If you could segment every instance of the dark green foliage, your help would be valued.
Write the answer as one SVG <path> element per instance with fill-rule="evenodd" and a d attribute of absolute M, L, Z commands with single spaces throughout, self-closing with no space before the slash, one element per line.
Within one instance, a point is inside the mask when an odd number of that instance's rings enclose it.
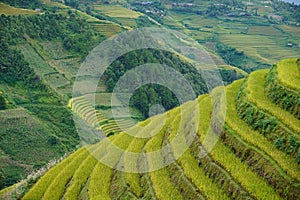
<path fill-rule="evenodd" d="M 143 86 L 136 90 L 132 97 L 131 98 L 130 102 L 130 106 L 137 108 L 142 113 L 145 118 L 149 118 L 149 108 L 154 105 L 158 104 L 163 106 L 165 110 L 169 110 L 176 106 L 180 106 L 178 100 L 172 91 L 171 91 L 167 88 L 160 85 L 154 84 L 148 84 L 144 86 Z"/>
<path fill-rule="evenodd" d="M 3 129 L 0 134 L 1 139 L 1 143 L 0 148 L 4 150 L 5 154 L 9 155 L 14 160 L 29 164 L 33 164 L 38 161 L 44 161 L 46 162 L 54 156 L 61 156 L 64 152 L 64 146 L 60 144 L 53 145 L 48 143 L 48 141 L 52 136 L 55 132 L 48 127 L 43 124 L 42 121 L 36 121 L 32 118 L 26 118 L 24 119 L 19 119 L 7 121 L 5 123 L 11 122 L 11 124 Z M 12 122 L 19 123 L 18 127 L 14 128 Z M 29 127 L 30 124 L 27 124 L 26 120 L 33 120 L 30 122 L 32 127 Z M 36 130 L 32 129 L 36 128 Z M 18 142 L 18 144 L 15 143 Z"/>
<path fill-rule="evenodd" d="M 1 169 L 0 172 L 0 189 L 3 189 L 5 186 L 5 177 Z"/>
<path fill-rule="evenodd" d="M 41 81 L 41 79 L 34 73 L 33 69 L 29 67 L 29 64 L 25 60 L 23 55 L 18 51 L 9 47 L 4 41 L 1 46 L 2 39 L 0 41 L 1 48 L 0 53 L 0 83 L 4 83 L 14 87 L 18 88 L 19 92 L 23 93 L 24 96 L 27 96 L 27 100 L 26 103 L 31 102 L 36 102 L 41 103 L 43 100 L 42 96 L 46 97 L 48 102 L 57 103 L 58 101 L 55 93 Z M 22 102 L 26 99 L 22 98 Z M 16 100 L 18 104 L 18 100 L 16 99 Z"/>
<path fill-rule="evenodd" d="M 140 16 L 137 18 L 135 20 L 139 28 L 140 27 L 147 27 L 152 26 L 155 24 L 151 21 L 150 21 L 148 17 L 143 15 L 144 16 Z"/>
<path fill-rule="evenodd" d="M 222 78 L 224 82 L 224 85 L 227 85 L 233 82 L 233 81 L 244 77 L 241 73 L 239 73 L 234 69 L 235 70 L 227 69 L 220 69 L 220 73 Z"/>
<path fill-rule="evenodd" d="M 252 124 L 254 121 L 253 117 L 254 113 L 254 108 L 250 107 L 248 107 L 245 111 L 245 115 L 247 123 Z"/>
<path fill-rule="evenodd" d="M 243 162 L 247 163 L 250 169 L 262 177 L 285 199 L 295 199 L 300 193 L 300 188 L 296 186 L 296 183 L 292 180 L 284 178 L 275 166 L 271 163 L 269 159 L 263 156 L 250 145 L 240 140 L 236 136 L 237 134 L 229 127 L 226 124 L 221 134 L 220 138 L 225 145 L 230 148 L 233 153 Z M 272 176 L 268 176 L 268 174 L 272 174 Z M 290 187 L 285 187 L 288 185 Z"/>
<path fill-rule="evenodd" d="M 5 82 L 9 84 L 13 84 L 19 81 L 23 82 L 28 88 L 34 87 L 39 84 L 34 84 L 39 81 L 36 78 L 33 71 L 25 60 L 23 55 L 18 51 L 10 48 L 9 47 L 7 43 L 1 42 L 2 41 L 1 39 L 0 48 L 0 82 Z M 42 88 L 36 88 L 39 89 L 44 89 L 42 85 L 38 85 Z"/>
<path fill-rule="evenodd" d="M 5 187 L 15 183 L 20 180 L 22 176 L 25 177 L 35 167 L 39 167 L 47 163 L 52 159 L 58 158 L 68 151 L 73 150 L 78 143 L 78 137 L 75 131 L 71 132 L 71 131 L 65 133 L 60 131 L 65 131 L 61 127 L 53 125 L 50 120 L 44 121 L 31 114 L 30 112 L 24 109 L 20 109 L 16 110 L 8 110 L 0 113 L 0 122 L 1 126 L 0 135 L 0 151 L 5 154 L 0 158 L 0 171 L 2 168 L 5 179 Z M 56 118 L 61 117 L 53 114 L 52 118 Z M 55 136 L 56 141 L 52 140 Z M 49 110 L 53 110 L 53 108 L 49 108 Z"/>
<path fill-rule="evenodd" d="M 65 4 L 68 6 L 72 7 L 76 9 L 78 9 L 79 5 L 79 0 L 65 0 Z"/>
<path fill-rule="evenodd" d="M 107 92 L 112 92 L 118 80 L 129 70 L 144 64 L 147 63 L 158 63 L 166 65 L 173 68 L 180 73 L 185 77 L 192 87 L 196 95 L 207 93 L 207 89 L 204 80 L 198 70 L 194 66 L 189 63 L 180 59 L 180 57 L 170 52 L 152 49 L 142 49 L 140 50 L 132 51 L 120 57 L 115 61 L 111 65 L 105 72 L 103 77 L 107 88 Z M 179 105 L 178 101 L 172 92 L 162 86 L 154 85 L 150 84 L 140 88 L 136 91 L 131 99 L 130 105 L 136 108 L 141 111 L 145 118 L 147 118 L 149 109 L 152 105 L 157 104 L 163 105 L 163 107 L 167 110 Z M 228 84 L 241 77 L 242 75 L 237 73 L 237 71 L 229 69 L 220 69 L 220 73 L 225 85 Z M 131 81 L 139 81 L 139 79 L 137 78 Z"/>
<path fill-rule="evenodd" d="M 78 143 L 79 138 L 77 133 L 73 119 L 73 115 L 72 114 L 66 107 L 62 106 L 37 105 L 29 105 L 25 107 L 32 112 L 38 117 L 44 121 L 51 129 L 55 131 L 55 136 L 53 136 L 48 140 L 50 144 L 57 143 L 62 143 L 68 151 L 69 151 L 75 148 Z"/>
<path fill-rule="evenodd" d="M 211 3 L 207 10 L 206 9 L 206 14 L 211 17 L 214 17 L 226 14 L 227 13 L 229 13 L 233 11 L 232 8 L 232 6 L 237 6 L 241 4 L 242 6 L 242 2 L 241 1 L 237 1 L 234 3 L 240 3 L 238 4 L 232 4 L 232 1 L 227 1 L 225 2 L 220 5 L 215 5 L 214 1 L 213 3 L 212 1 Z"/>
<path fill-rule="evenodd" d="M 255 24 L 262 23 L 254 18 L 261 15 L 258 6 L 248 6 L 246 2 L 241 0 L 211 0 L 210 5 L 206 6 L 198 6 L 200 5 L 197 1 L 195 4 L 197 5 L 191 6 L 173 5 L 171 9 L 174 11 L 178 12 L 193 13 L 201 15 L 205 15 L 208 17 L 220 18 L 223 17 L 228 17 L 237 19 L 241 17 L 248 17 L 246 24 L 247 23 Z M 275 11 L 275 13 L 283 17 L 283 22 L 295 21 L 300 22 L 300 5 L 286 3 L 281 0 L 273 0 L 271 5 Z M 270 20 L 269 23 L 275 23 Z M 188 1 L 188 3 L 193 2 L 194 1 Z M 180 0 L 176 2 L 181 3 Z"/>
<path fill-rule="evenodd" d="M 1 93 L 0 94 L 0 110 L 5 110 L 7 107 L 5 99 Z"/>
<path fill-rule="evenodd" d="M 38 8 L 42 5 L 42 0 L 1 0 L 0 2 L 3 2 L 8 4 L 12 6 L 27 8 L 33 9 Z"/>
<path fill-rule="evenodd" d="M 244 54 L 244 52 L 241 52 L 232 47 L 229 46 L 221 43 L 218 43 L 216 46 L 218 54 L 220 55 L 227 64 L 240 68 L 249 73 L 250 72 L 248 68 L 245 68 L 246 64 L 247 58 Z"/>
<path fill-rule="evenodd" d="M 23 16 L 6 16 L 2 15 L 0 18 L 0 69 L 0 81 L 13 86 L 21 84 L 22 90 L 26 90 L 23 95 L 27 96 L 30 101 L 24 100 L 23 98 L 15 99 L 18 104 L 33 102 L 43 103 L 53 103 L 53 101 L 58 101 L 56 95 L 42 82 L 41 78 L 37 76 L 24 59 L 24 56 L 18 51 L 10 46 L 25 39 L 29 40 L 30 38 L 38 40 L 62 40 L 64 48 L 82 57 L 88 54 L 88 53 L 103 37 L 95 33 L 84 20 L 78 19 L 72 13 L 70 17 L 66 17 L 61 15 L 47 13 L 43 15 Z"/>
<path fill-rule="evenodd" d="M 58 102 L 56 95 L 49 87 L 44 84 L 38 76 L 34 73 L 33 69 L 29 67 L 29 64 L 25 60 L 23 55 L 18 51 L 8 46 L 8 45 L 4 39 L 6 38 L 1 38 L 4 40 L 0 40 L 0 83 L 4 83 L 16 88 L 22 95 L 27 97 L 26 100 L 23 98 L 19 99 L 25 103 L 32 102 L 41 103 L 45 100 L 54 104 Z M 18 102 L 18 99 L 15 100 Z M 4 32 L 0 32 L 0 34 Z"/>
<path fill-rule="evenodd" d="M 95 13 L 97 14 L 92 14 L 92 16 L 96 17 L 98 19 L 102 20 L 106 20 L 117 23 L 117 24 L 121 25 L 119 21 L 114 18 L 111 17 L 101 13 L 102 14 L 99 13 Z"/>
<path fill-rule="evenodd" d="M 277 148 L 281 150 L 285 150 L 285 145 L 286 141 L 285 137 L 281 137 L 280 139 L 276 134 L 275 136 L 275 142 L 274 143 Z"/>
<path fill-rule="evenodd" d="M 294 136 L 289 136 L 288 141 L 289 145 L 291 148 L 290 152 L 293 153 L 297 150 L 300 145 L 300 142 L 298 141 L 297 140 Z"/>
<path fill-rule="evenodd" d="M 3 172 L 2 176 L 4 179 L 4 181 L 2 187 L 0 185 L 0 189 L 2 189 L 13 184 L 17 181 L 16 180 L 20 181 L 22 177 L 22 174 L 24 174 L 24 168 L 23 168 L 19 166 L 11 166 L 3 168 L 2 167 Z"/>
<path fill-rule="evenodd" d="M 299 139 L 295 137 L 293 132 L 285 127 L 282 123 L 275 118 L 261 110 L 260 110 L 254 105 L 248 102 L 246 93 L 245 89 L 245 85 L 243 85 L 240 90 L 236 99 L 237 103 L 237 107 L 238 115 L 240 118 L 245 120 L 253 129 L 258 131 L 271 141 L 277 148 L 297 159 L 296 153 L 300 148 Z"/>
<path fill-rule="evenodd" d="M 47 12 L 43 15 L 19 16 L 6 16 L 2 15 L 0 18 L 0 26 L 3 27 L 0 31 L 1 41 L 1 49 L 6 49 L 7 44 L 15 44 L 18 40 L 23 38 L 25 34 L 26 35 L 33 39 L 52 40 L 59 40 L 63 41 L 63 45 L 65 49 L 73 52 L 78 54 L 82 56 L 86 56 L 93 46 L 102 40 L 104 37 L 95 32 L 89 25 L 85 20 L 77 18 L 73 13 L 68 17 L 64 16 L 60 14 L 51 14 Z"/>
<path fill-rule="evenodd" d="M 292 114 L 297 118 L 300 119 L 300 92 L 296 92 L 289 89 L 280 84 L 278 80 L 277 79 L 277 74 L 276 65 L 273 65 L 267 77 L 267 79 L 265 85 L 265 90 L 267 95 L 271 100 L 274 103 L 278 105 L 282 108 L 288 111 Z"/>
<path fill-rule="evenodd" d="M 105 72 L 103 76 L 107 87 L 107 92 L 112 92 L 119 78 L 123 76 L 127 71 L 135 67 L 137 67 L 146 63 L 159 63 L 171 67 L 182 74 L 186 79 L 192 87 L 196 95 L 207 93 L 207 88 L 203 79 L 198 71 L 195 67 L 190 64 L 186 62 L 181 60 L 178 56 L 170 52 L 152 49 L 143 49 L 130 52 L 120 57 L 115 61 L 111 65 Z M 163 105 L 166 110 L 173 108 L 179 105 L 178 101 L 172 92 L 166 88 L 156 85 L 150 85 L 152 84 L 139 88 L 135 93 L 131 99 L 131 105 L 136 108 L 140 110 L 143 114 L 146 119 L 148 116 L 148 112 L 150 106 L 155 104 L 159 104 Z M 137 78 L 131 81 L 135 82 L 139 81 L 139 76 Z"/>
<path fill-rule="evenodd" d="M 48 139 L 48 143 L 53 146 L 57 144 L 58 144 L 58 139 L 56 137 L 52 136 Z"/>
<path fill-rule="evenodd" d="M 4 96 L 0 95 L 0 105 L 3 110 L 5 99 L 9 99 L 8 108 L 12 108 L 12 102 L 16 108 L 22 106 L 35 115 L 28 117 L 29 124 L 21 119 L 12 120 L 1 123 L 1 131 L 0 136 L 1 144 L 0 149 L 5 151 L 11 161 L 4 166 L 0 165 L 5 177 L 5 187 L 13 184 L 20 180 L 22 176 L 25 177 L 34 168 L 40 167 L 51 160 L 59 157 L 66 153 L 75 149 L 79 141 L 72 114 L 65 106 L 63 100 L 57 93 L 44 83 L 40 77 L 36 75 L 34 71 L 25 60 L 20 51 L 16 50 L 14 45 L 22 43 L 26 40 L 29 42 L 33 39 L 36 41 L 54 40 L 63 42 L 63 47 L 74 55 L 84 57 L 103 37 L 92 30 L 87 22 L 76 17 L 71 12 L 69 17 L 58 14 L 46 13 L 42 15 L 23 16 L 0 16 L 0 83 L 5 91 Z M 26 169 L 18 164 L 19 161 L 26 166 Z"/>

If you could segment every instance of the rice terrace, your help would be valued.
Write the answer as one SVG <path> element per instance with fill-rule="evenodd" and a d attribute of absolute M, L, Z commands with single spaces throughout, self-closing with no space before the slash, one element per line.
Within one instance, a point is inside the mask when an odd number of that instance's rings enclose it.
<path fill-rule="evenodd" d="M 0 0 L 0 199 L 7 200 L 90 200 L 132 200 L 187 200 L 224 199 L 293 200 L 300 199 L 300 2 L 284 0 L 261 1 L 257 0 L 148 0 Z"/>

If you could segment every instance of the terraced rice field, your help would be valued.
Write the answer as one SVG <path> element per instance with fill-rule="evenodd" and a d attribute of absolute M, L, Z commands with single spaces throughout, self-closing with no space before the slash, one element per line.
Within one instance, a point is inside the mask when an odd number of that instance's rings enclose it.
<path fill-rule="evenodd" d="M 298 27 L 283 25 L 279 26 L 281 29 L 290 34 L 296 37 L 298 37 L 300 33 L 300 29 Z"/>
<path fill-rule="evenodd" d="M 0 3 L 0 15 L 2 14 L 9 15 L 13 15 L 30 14 L 39 14 L 39 12 L 34 10 L 24 9 L 20 8 L 16 8 L 3 3 Z"/>
<path fill-rule="evenodd" d="M 47 74 L 55 72 L 55 70 L 50 67 L 44 60 L 34 49 L 30 44 L 23 44 L 25 45 L 21 45 L 17 48 L 19 48 L 30 65 L 38 75 L 42 77 Z"/>
<path fill-rule="evenodd" d="M 113 18 L 119 22 L 122 26 L 127 27 L 132 27 L 130 28 L 137 27 L 137 25 L 135 19 L 142 15 L 141 13 L 135 11 L 119 6 L 101 5 L 96 5 L 95 7 L 94 5 L 95 12 L 98 13 L 106 15 Z"/>
<path fill-rule="evenodd" d="M 173 11 L 169 10 L 168 14 L 163 19 L 163 24 L 171 29 L 180 30 L 194 39 L 199 40 L 203 43 L 206 43 L 210 38 L 217 37 L 220 42 L 233 47 L 240 51 L 244 52 L 248 57 L 258 62 L 272 64 L 283 58 L 299 56 L 299 51 L 298 44 L 300 43 L 299 36 L 300 27 L 284 25 L 262 25 L 255 23 L 249 23 L 246 18 L 234 18 L 236 19 L 226 17 L 217 19 L 206 17 L 188 12 Z M 274 12 L 269 5 L 268 9 L 263 6 L 257 6 L 264 9 L 258 12 L 262 15 L 260 12 L 270 14 L 270 11 Z M 201 6 L 197 7 L 200 10 L 205 7 L 209 7 L 209 4 L 204 5 L 204 1 L 201 1 Z M 289 43 L 293 43 L 293 47 L 286 46 Z M 259 21 L 263 21 L 267 19 L 261 20 Z"/>
<path fill-rule="evenodd" d="M 130 27 L 132 28 L 137 27 L 137 25 L 135 19 L 142 15 L 142 14 L 132 10 L 119 6 L 98 5 L 97 5 L 94 7 L 95 12 L 98 13 L 106 15 L 113 18 L 119 22 L 119 24 L 127 29 Z M 110 27 L 114 29 L 111 30 L 117 32 L 120 32 L 118 28 L 116 27 Z M 103 28 L 100 26 L 99 30 L 101 33 L 101 28 Z M 110 35 L 113 35 L 108 33 L 107 35 L 112 36 Z M 97 25 L 97 29 L 98 27 L 99 25 Z M 104 29 L 105 31 L 105 26 Z"/>
<path fill-rule="evenodd" d="M 276 120 L 276 126 L 271 129 L 275 132 L 282 128 L 287 134 L 300 135 L 300 120 L 289 114 L 290 119 L 283 118 L 276 110 L 285 111 L 271 102 L 264 91 L 266 76 L 270 71 L 262 70 L 253 73 L 246 79 L 239 80 L 228 86 L 216 88 L 210 95 L 201 95 L 196 100 L 188 102 L 163 114 L 152 117 L 132 128 L 131 135 L 124 132 L 109 137 L 92 146 L 85 146 L 51 169 L 26 193 L 23 199 L 81 199 L 204 199 L 288 199 L 293 200 L 299 198 L 300 194 L 300 160 L 294 157 L 294 153 L 287 152 L 271 140 L 267 129 L 272 123 L 266 120 L 270 116 Z M 93 111 L 88 106 L 88 101 L 83 98 L 72 99 L 72 110 L 88 121 L 88 115 Z M 218 126 L 219 122 L 215 116 L 216 112 L 226 116 L 223 130 Z M 213 108 L 221 106 L 226 101 L 226 108 L 217 111 Z M 101 114 L 97 113 L 100 123 L 112 121 L 105 121 Z M 210 149 L 211 142 L 214 138 L 218 139 L 216 144 Z M 181 148 L 186 144 L 190 144 L 185 152 L 181 152 Z M 258 116 L 249 111 L 254 105 Z M 122 151 L 116 151 L 110 143 L 116 145 Z M 298 71 L 290 76 L 298 76 L 300 72 Z M 191 133 L 195 134 L 192 139 L 189 137 Z M 300 155 L 299 147 L 295 154 Z M 112 168 L 106 165 L 108 163 L 117 169 Z M 157 164 L 165 167 L 157 168 Z M 285 69 L 288 70 L 288 65 L 284 65 Z M 227 93 L 221 93 L 224 88 Z M 289 145 L 288 138 L 285 145 Z M 157 151 L 164 148 L 163 152 Z M 203 153 L 208 154 L 202 157 Z M 257 122 L 262 119 L 262 123 Z M 292 124 L 290 120 L 294 120 Z"/>
<path fill-rule="evenodd" d="M 129 128 L 133 126 L 133 123 L 128 119 L 121 119 L 123 118 L 113 120 L 108 118 L 104 115 L 99 110 L 95 110 L 93 106 L 91 104 L 88 99 L 88 94 L 87 97 L 84 96 L 71 99 L 69 102 L 68 107 L 70 107 L 73 111 L 75 113 L 83 120 L 93 128 L 96 130 L 101 131 L 106 135 L 110 135 L 119 133 L 123 130 L 129 129 Z M 104 96 L 108 96 L 106 95 L 104 94 Z M 104 102 L 105 104 L 105 99 Z"/>
<path fill-rule="evenodd" d="M 93 27 L 95 27 L 97 31 L 98 31 L 107 37 L 112 37 L 110 36 L 114 35 L 123 31 L 123 28 L 120 26 L 116 24 L 110 23 L 104 23 L 95 22 L 91 23 Z"/>
<path fill-rule="evenodd" d="M 94 9 L 101 12 L 102 13 L 111 17 L 129 18 L 134 18 L 134 19 L 140 16 L 141 14 L 132 10 L 130 10 L 126 8 L 119 6 L 112 6 L 96 5 L 98 6 L 94 6 Z"/>
<path fill-rule="evenodd" d="M 244 51 L 249 56 L 254 58 L 259 61 L 272 64 L 281 59 L 288 57 L 297 57 L 299 54 L 298 49 L 294 49 L 286 47 L 286 39 L 283 37 L 275 37 L 273 38 L 269 36 L 259 35 L 251 35 L 229 34 L 225 34 L 220 36 L 221 40 L 226 44 L 235 47 L 240 51 Z"/>
<path fill-rule="evenodd" d="M 122 105 L 120 101 L 111 94 L 113 93 L 99 93 L 95 94 L 88 94 L 84 96 L 91 102 L 92 100 L 93 95 L 95 99 L 95 103 L 96 107 L 98 105 L 106 106 L 108 106 L 106 107 L 111 106 L 113 100 L 113 106 L 120 106 Z M 113 98 L 115 99 L 112 99 Z"/>
<path fill-rule="evenodd" d="M 277 29 L 272 26 L 250 26 L 247 33 L 253 35 L 271 35 L 278 36 L 282 35 L 282 32 L 281 31 Z"/>
<path fill-rule="evenodd" d="M 300 119 L 300 92 L 299 94 L 300 77 L 298 72 L 299 70 L 299 66 L 296 59 L 287 59 L 273 66 L 271 70 L 266 79 L 266 94 L 270 99 L 273 103 L 278 105 L 293 115 L 298 119 Z M 290 69 L 286 71 L 286 66 Z"/>
<path fill-rule="evenodd" d="M 285 86 L 293 90 L 298 91 L 300 90 L 300 80 L 299 69 L 297 65 L 295 64 L 296 60 L 297 59 L 287 59 L 278 63 L 277 67 L 278 75 L 279 82 L 280 82 Z M 289 68 L 288 69 L 288 70 L 285 69 Z"/>
<path fill-rule="evenodd" d="M 137 26 L 136 22 L 134 18 L 129 18 L 119 17 L 115 17 L 116 20 L 121 23 L 121 25 L 126 26 L 133 27 L 131 28 L 137 27 Z"/>
<path fill-rule="evenodd" d="M 51 73 L 53 74 L 48 74 L 45 76 L 44 77 L 45 81 L 48 83 L 54 88 L 62 87 L 70 84 L 70 82 L 62 75 L 58 73 Z"/>

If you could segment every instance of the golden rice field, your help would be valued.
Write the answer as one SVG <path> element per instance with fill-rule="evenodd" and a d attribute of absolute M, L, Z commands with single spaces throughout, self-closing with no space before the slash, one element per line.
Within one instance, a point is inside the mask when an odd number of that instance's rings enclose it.
<path fill-rule="evenodd" d="M 281 116 L 285 111 L 271 102 L 266 94 L 264 89 L 268 70 L 261 70 L 253 73 L 246 79 L 241 79 L 225 87 L 217 87 L 210 95 L 202 95 L 193 101 L 188 102 L 163 114 L 151 117 L 131 128 L 130 134 L 120 132 L 96 144 L 82 147 L 64 160 L 52 168 L 34 184 L 22 199 L 96 199 L 211 199 L 257 199 L 274 200 L 287 199 L 294 200 L 300 196 L 300 160 L 295 159 L 292 154 L 274 144 L 263 130 L 269 123 L 259 123 L 263 116 L 271 116 L 276 119 L 278 123 L 274 130 L 279 129 L 282 124 L 284 129 L 289 128 L 292 134 L 300 135 L 300 120 L 295 118 L 291 115 Z M 101 129 L 114 130 L 113 120 L 105 120 L 102 114 L 92 109 L 87 100 L 83 96 L 72 100 L 69 105 L 75 113 L 88 122 L 92 121 L 92 112 L 96 113 L 97 119 L 103 125 Z M 249 114 L 249 109 L 255 107 L 258 116 Z M 224 124 L 219 126 L 221 116 L 225 116 Z M 288 71 L 290 66 L 286 64 L 281 67 Z M 298 77 L 299 70 L 289 76 Z M 3 196 L 9 190 L 0 192 Z M 299 145 L 297 151 L 300 156 Z M 240 115 L 242 110 L 245 116 Z M 256 123 L 255 128 L 251 125 Z M 281 64 L 289 61 L 285 60 Z M 247 109 L 243 111 L 245 105 Z M 194 134 L 191 139 L 190 134 Z M 182 148 L 187 148 L 183 152 Z M 163 147 L 164 151 L 160 151 Z"/>
<path fill-rule="evenodd" d="M 140 16 L 141 14 L 135 11 L 131 10 L 128 9 L 121 6 L 112 6 L 102 5 L 93 6 L 95 7 L 95 10 L 100 11 L 102 13 L 111 17 L 128 18 L 132 18 L 134 19 Z"/>

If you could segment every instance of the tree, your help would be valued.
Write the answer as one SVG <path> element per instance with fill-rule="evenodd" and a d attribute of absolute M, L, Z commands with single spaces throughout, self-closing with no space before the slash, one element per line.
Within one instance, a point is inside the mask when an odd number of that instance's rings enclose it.
<path fill-rule="evenodd" d="M 297 65 L 300 71 L 300 58 L 298 58 L 296 62 Z"/>
<path fill-rule="evenodd" d="M 91 10 L 90 6 L 87 6 L 86 11 L 87 14 L 91 15 Z"/>
<path fill-rule="evenodd" d="M 0 170 L 0 190 L 4 188 L 5 186 L 5 176 L 3 174 L 2 170 Z"/>
<path fill-rule="evenodd" d="M 107 91 L 113 91 L 115 84 L 114 80 L 111 78 L 110 78 L 106 81 Z"/>
<path fill-rule="evenodd" d="M 157 103 L 158 97 L 158 96 L 153 87 L 151 87 L 147 90 L 146 90 L 148 98 L 149 101 L 151 105 Z"/>
<path fill-rule="evenodd" d="M 1 93 L 0 91 L 0 110 L 5 110 L 7 107 L 6 102 L 4 98 Z"/>

